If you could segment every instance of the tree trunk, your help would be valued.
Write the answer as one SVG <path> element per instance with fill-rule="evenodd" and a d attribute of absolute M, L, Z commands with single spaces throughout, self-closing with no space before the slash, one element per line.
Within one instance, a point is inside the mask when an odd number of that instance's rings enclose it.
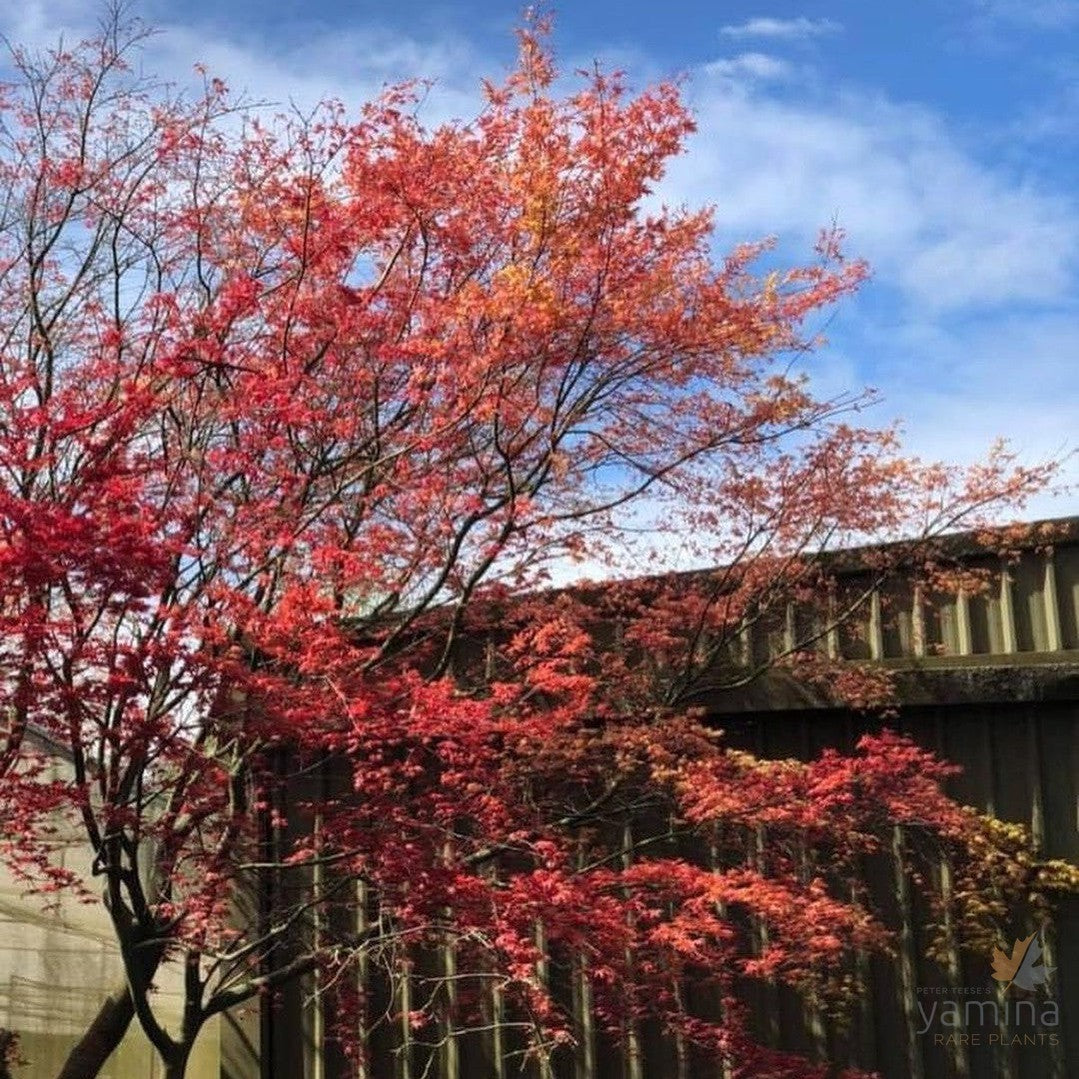
<path fill-rule="evenodd" d="M 164 1079 L 184 1079 L 190 1054 L 190 1046 L 181 1046 L 165 1060 L 165 1074 Z"/>
<path fill-rule="evenodd" d="M 94 1079 L 126 1033 L 134 1016 L 134 1010 L 126 982 L 118 986 L 107 996 L 90 1025 L 69 1054 L 57 1079 Z"/>

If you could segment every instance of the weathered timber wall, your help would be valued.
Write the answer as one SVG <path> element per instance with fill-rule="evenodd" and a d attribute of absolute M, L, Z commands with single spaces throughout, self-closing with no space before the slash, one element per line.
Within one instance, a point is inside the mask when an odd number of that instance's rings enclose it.
<path fill-rule="evenodd" d="M 990 955 L 971 955 L 952 948 L 942 965 L 927 960 L 927 914 L 916 882 L 902 872 L 901 852 L 866 871 L 876 901 L 902 929 L 896 961 L 873 960 L 864 974 L 855 1021 L 847 1032 L 826 1025 L 814 1031 L 811 1008 L 789 999 L 773 1025 L 760 1016 L 760 1032 L 776 1044 L 815 1051 L 837 1062 L 877 1070 L 888 1079 L 1065 1079 L 1079 1075 L 1079 900 L 1064 901 L 1043 936 L 1054 972 L 1052 989 L 1060 1009 L 1059 1044 L 989 1045 L 989 1025 L 958 1030 L 958 1044 L 935 1045 L 933 1033 L 951 1033 L 935 1023 L 929 1032 L 918 1002 L 928 1011 L 933 1001 L 971 999 L 956 995 L 936 995 L 926 990 L 993 987 Z M 1044 856 L 1079 863 L 1079 700 L 1049 699 L 1065 685 L 1045 679 L 1042 698 L 1007 702 L 991 699 L 906 707 L 888 724 L 964 768 L 950 784 L 955 798 L 1005 820 L 1027 825 Z M 869 724 L 847 714 L 807 711 L 723 717 L 731 741 L 768 757 L 812 757 L 825 747 L 850 748 Z M 1012 928 L 1012 938 L 1024 936 L 1043 927 L 1029 920 Z M 970 679 L 960 676 L 962 695 L 971 696 Z M 998 1030 L 1002 1041 L 1025 1030 Z M 978 1034 L 980 1044 L 963 1044 L 963 1036 Z M 991 995 L 974 998 L 1002 1003 L 1005 998 Z M 986 680 L 998 688 L 1000 677 Z"/>
<path fill-rule="evenodd" d="M 888 723 L 963 768 L 951 785 L 959 801 L 1029 828 L 1043 856 L 1079 863 L 1079 525 L 1068 521 L 1055 546 L 1025 550 L 1008 559 L 976 552 L 963 560 L 983 572 L 984 587 L 955 595 L 934 595 L 898 580 L 875 592 L 859 618 L 821 638 L 820 647 L 834 658 L 878 663 L 894 669 L 902 707 Z M 843 1065 L 876 1070 L 887 1079 L 1066 1079 L 1079 1075 L 1079 900 L 1065 901 L 1048 927 L 1028 920 L 1011 928 L 1015 938 L 1042 928 L 1060 1016 L 1056 1044 L 1008 1044 L 1030 1028 L 1022 1024 L 926 1029 L 924 1010 L 946 998 L 928 990 L 990 990 L 977 999 L 1001 1006 L 1006 998 L 995 992 L 989 956 L 951 949 L 938 964 L 927 959 L 928 915 L 917 880 L 910 876 L 903 833 L 895 833 L 892 850 L 865 869 L 875 903 L 899 931 L 895 959 L 865 958 L 853 967 L 858 1002 L 849 1026 L 832 1024 L 812 1003 L 776 986 L 755 991 L 751 1001 L 761 1041 Z M 499 1026 L 499 1003 L 495 994 L 487 1005 L 491 1028 L 482 1035 L 450 1036 L 434 1049 L 421 1045 L 402 1019 L 372 1035 L 370 1063 L 360 1074 L 317 1048 L 310 1034 L 320 1028 L 317 1020 L 290 1021 L 280 1058 L 263 1057 L 261 1079 L 297 1074 L 296 1050 L 303 1042 L 303 1079 L 420 1079 L 495 1079 L 522 1074 L 518 1038 Z M 811 758 L 825 748 L 852 749 L 860 735 L 880 724 L 833 707 L 781 672 L 706 701 L 714 723 L 725 730 L 731 743 L 767 757 Z M 728 1079 L 723 1061 L 709 1060 L 647 1028 L 628 1030 L 618 1046 L 599 1034 L 589 1016 L 587 987 L 579 969 L 553 959 L 546 974 L 576 1016 L 580 1042 L 545 1066 L 525 1068 L 523 1074 L 540 1079 Z M 392 1016 L 416 1006 L 419 978 L 375 985 L 371 1005 Z M 757 628 L 743 646 L 758 660 L 790 647 L 785 635 L 802 612 L 789 612 L 784 624 Z M 952 1044 L 937 1044 L 933 1033 L 956 1033 Z M 855 570 L 847 582 L 853 590 L 860 584 Z M 449 954 L 426 961 L 453 963 Z M 938 886 L 947 867 L 937 867 Z"/>

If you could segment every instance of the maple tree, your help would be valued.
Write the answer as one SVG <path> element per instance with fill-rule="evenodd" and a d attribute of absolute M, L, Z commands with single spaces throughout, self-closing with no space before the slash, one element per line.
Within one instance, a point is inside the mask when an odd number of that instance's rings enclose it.
<path fill-rule="evenodd" d="M 0 674 L 5 857 L 29 883 L 104 898 L 126 972 L 62 1074 L 94 1076 L 134 1016 L 174 1079 L 181 1077 L 200 1029 L 217 1014 L 311 975 L 334 1000 L 338 1043 L 358 1055 L 369 1007 L 354 975 L 373 962 L 401 971 L 424 949 L 451 947 L 461 978 L 436 980 L 410 1016 L 418 1040 L 480 1025 L 496 982 L 516 1051 L 544 1054 L 574 1039 L 571 1017 L 544 980 L 553 956 L 579 965 L 603 1028 L 626 1040 L 643 1017 L 729 1061 L 736 1075 L 817 1075 L 807 1062 L 755 1046 L 738 992 L 748 979 L 781 979 L 840 1005 L 842 964 L 853 949 L 886 947 L 889 933 L 856 890 L 858 859 L 907 822 L 967 868 L 972 896 L 988 874 L 1026 888 L 998 835 L 940 792 L 948 767 L 888 734 L 806 765 L 731 752 L 691 708 L 709 684 L 738 685 L 778 658 L 746 653 L 747 633 L 793 603 L 819 608 L 830 574 L 826 551 L 859 540 L 913 536 L 872 568 L 932 557 L 927 540 L 1039 489 L 1048 471 L 1018 466 L 1002 448 L 971 471 L 921 464 L 900 454 L 894 433 L 857 424 L 864 395 L 819 400 L 791 365 L 812 348 L 811 318 L 865 279 L 828 233 L 813 264 L 758 276 L 763 243 L 713 258 L 710 212 L 645 208 L 693 123 L 670 84 L 630 95 L 619 76 L 593 73 L 564 96 L 538 29 L 522 32 L 520 64 L 471 121 L 424 129 L 407 84 L 352 114 L 332 102 L 305 119 L 238 107 L 216 78 L 190 99 L 147 80 L 131 62 L 144 32 L 114 17 L 97 39 L 39 56 L 15 50 L 16 80 L 0 94 Z M 600 588 L 542 591 L 552 569 L 572 559 L 612 568 L 643 525 L 724 569 L 704 578 L 664 577 L 664 541 L 647 547 L 648 578 Z M 95 857 L 87 880 L 52 860 L 49 836 L 58 818 L 80 828 Z M 164 962 L 184 971 L 182 1025 L 170 1029 L 155 1009 L 154 979 Z M 778 659 L 819 675 L 821 619 L 796 632 Z M 30 734 L 62 748 L 71 776 L 57 780 Z M 682 986 L 703 984 L 715 1006 L 690 1008 Z M 872 698 L 869 675 L 849 681 L 850 696 Z M 262 911 L 236 917 L 252 894 Z M 827 616 L 849 615 L 866 592 Z"/>

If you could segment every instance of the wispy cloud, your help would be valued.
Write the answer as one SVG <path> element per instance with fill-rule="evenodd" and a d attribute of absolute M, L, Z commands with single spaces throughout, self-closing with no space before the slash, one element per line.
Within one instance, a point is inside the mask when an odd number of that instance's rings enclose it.
<path fill-rule="evenodd" d="M 1058 29 L 1079 24 L 1079 0 L 976 0 L 979 15 L 991 20 L 1046 30 Z"/>
<path fill-rule="evenodd" d="M 1079 261 L 1079 205 L 1064 195 L 1040 189 L 973 155 L 954 137 L 938 113 L 866 93 L 806 89 L 805 94 L 793 94 L 747 72 L 739 81 L 730 67 L 700 69 L 691 90 L 700 128 L 687 156 L 673 164 L 663 195 L 676 202 L 716 204 L 720 229 L 737 240 L 773 233 L 803 245 L 834 218 L 848 231 L 852 248 L 872 261 L 878 281 L 895 289 L 912 306 L 942 311 L 983 309 L 1014 302 L 1053 303 L 1074 292 Z"/>
<path fill-rule="evenodd" d="M 1052 516 L 1079 510 L 1079 463 L 1073 413 L 1074 357 L 1079 346 L 1079 316 L 1074 311 L 1038 314 L 1028 311 L 1008 310 L 991 313 L 970 322 L 929 317 L 899 326 L 869 325 L 861 346 L 875 353 L 875 378 L 890 410 L 905 417 L 905 442 L 924 456 L 960 462 L 975 462 L 994 438 L 1005 434 L 1026 462 L 1057 461 L 1063 465 L 1059 480 L 1073 489 L 1065 500 L 1042 495 L 1027 508 L 1030 516 Z"/>
<path fill-rule="evenodd" d="M 172 11 L 151 22 L 156 31 L 142 44 L 142 65 L 152 74 L 181 86 L 202 81 L 193 75 L 196 62 L 225 80 L 233 94 L 250 101 L 309 110 L 321 101 L 332 97 L 355 109 L 374 98 L 388 85 L 407 79 L 430 80 L 431 86 L 422 103 L 421 118 L 430 123 L 475 115 L 482 97 L 475 71 L 497 70 L 497 62 L 478 56 L 468 39 L 446 35 L 433 39 L 363 23 L 329 29 L 314 29 L 293 37 L 241 30 L 209 19 L 183 20 Z M 9 11 L 0 4 L 0 32 L 13 42 L 39 49 L 95 33 L 97 20 L 92 6 L 80 0 L 31 0 Z"/>
<path fill-rule="evenodd" d="M 788 78 L 794 73 L 794 67 L 786 60 L 758 52 L 747 52 L 734 57 L 724 58 L 708 63 L 703 69 L 708 76 L 739 82 L 744 80 L 765 81 L 776 81 Z"/>
<path fill-rule="evenodd" d="M 487 69 L 466 41 L 459 39 L 423 40 L 379 28 L 356 27 L 308 34 L 299 39 L 267 41 L 257 37 L 209 33 L 205 27 L 173 25 L 151 43 L 148 64 L 156 71 L 186 77 L 194 58 L 214 74 L 220 74 L 234 91 L 250 99 L 308 109 L 328 96 L 340 100 L 352 111 L 378 95 L 386 86 L 408 79 L 430 80 L 430 89 L 424 96 L 420 116 L 429 123 L 474 115 L 481 97 L 474 71 Z"/>
<path fill-rule="evenodd" d="M 753 37 L 758 38 L 790 40 L 802 40 L 839 33 L 842 29 L 841 24 L 828 18 L 812 19 L 802 16 L 789 19 L 770 17 L 755 17 L 741 24 L 722 26 L 720 33 L 726 36 L 741 39 Z"/>
<path fill-rule="evenodd" d="M 28 0 L 20 5 L 0 5 L 0 31 L 11 45 L 32 50 L 46 49 L 55 45 L 62 38 L 69 43 L 93 32 L 97 24 L 95 7 L 76 0 Z"/>

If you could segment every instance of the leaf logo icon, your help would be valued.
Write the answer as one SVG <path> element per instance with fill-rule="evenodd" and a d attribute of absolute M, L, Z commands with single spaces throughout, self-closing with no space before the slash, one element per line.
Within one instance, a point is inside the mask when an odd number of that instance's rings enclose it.
<path fill-rule="evenodd" d="M 1015 940 L 1010 955 L 998 948 L 994 948 L 992 958 L 994 979 L 1008 983 L 1005 988 L 1013 984 L 1026 991 L 1033 991 L 1040 985 L 1047 984 L 1049 975 L 1053 972 L 1042 961 L 1043 951 L 1037 931 L 1026 938 Z"/>

